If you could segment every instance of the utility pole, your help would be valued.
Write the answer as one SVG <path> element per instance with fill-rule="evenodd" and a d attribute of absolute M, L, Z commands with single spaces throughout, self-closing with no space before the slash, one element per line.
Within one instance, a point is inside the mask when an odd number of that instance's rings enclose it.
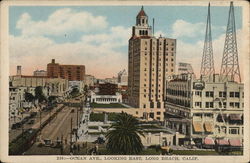
<path fill-rule="evenodd" d="M 70 135 L 70 144 L 72 144 L 72 121 L 73 123 L 72 118 L 71 116 L 71 122 Z"/>
<path fill-rule="evenodd" d="M 41 129 L 41 110 L 39 110 L 40 114 L 39 113 L 40 117 L 40 131 Z"/>
<path fill-rule="evenodd" d="M 235 21 L 234 11 L 233 2 L 231 2 L 230 5 L 228 21 L 225 41 L 223 54 L 221 67 L 220 74 L 220 78 L 222 82 L 229 81 L 236 81 L 241 82 L 240 70 L 239 65 L 238 57 L 237 44 L 236 32 Z"/>
<path fill-rule="evenodd" d="M 63 133 L 61 136 L 61 155 L 63 155 Z"/>
<path fill-rule="evenodd" d="M 210 4 L 209 2 L 208 11 L 207 19 L 206 30 L 205 39 L 204 44 L 202 60 L 200 73 L 201 75 L 201 79 L 204 81 L 211 81 L 215 72 L 214 65 L 213 54 L 212 39 L 211 28 L 210 11 Z"/>

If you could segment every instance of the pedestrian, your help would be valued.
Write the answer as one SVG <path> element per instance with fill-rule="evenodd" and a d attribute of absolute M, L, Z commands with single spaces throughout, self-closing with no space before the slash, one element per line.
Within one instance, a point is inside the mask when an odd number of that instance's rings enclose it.
<path fill-rule="evenodd" d="M 84 142 L 83 142 L 82 146 L 84 149 L 85 146 Z"/>
<path fill-rule="evenodd" d="M 79 153 L 80 150 L 80 145 L 78 143 L 77 147 Z"/>

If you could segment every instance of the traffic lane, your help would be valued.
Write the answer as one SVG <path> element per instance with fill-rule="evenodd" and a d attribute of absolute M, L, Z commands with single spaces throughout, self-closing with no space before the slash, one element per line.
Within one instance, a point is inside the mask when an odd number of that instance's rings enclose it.
<path fill-rule="evenodd" d="M 68 107 L 64 107 L 62 111 L 58 113 L 56 117 L 48 124 L 47 125 L 42 131 L 43 138 L 53 139 L 52 134 L 53 136 L 55 132 L 59 132 L 58 131 L 57 129 L 61 127 L 62 123 L 65 122 L 66 118 L 68 118 L 68 116 L 66 115 L 70 114 L 71 110 L 72 109 Z"/>
<path fill-rule="evenodd" d="M 56 140 L 57 138 L 61 139 L 62 134 L 64 141 L 66 138 L 69 143 L 70 139 L 71 121 L 71 116 L 72 118 L 72 128 L 75 128 L 76 126 L 76 111 L 73 113 L 71 113 L 72 108 L 73 109 L 76 110 L 75 108 L 69 107 L 65 107 L 62 112 L 58 113 L 58 114 L 54 121 L 52 121 L 52 123 L 45 127 L 42 132 L 43 138 L 48 138 L 52 140 Z"/>

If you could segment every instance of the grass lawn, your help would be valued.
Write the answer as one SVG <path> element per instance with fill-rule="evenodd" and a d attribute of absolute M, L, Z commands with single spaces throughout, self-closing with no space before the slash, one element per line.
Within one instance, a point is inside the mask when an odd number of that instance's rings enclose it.
<path fill-rule="evenodd" d="M 128 108 L 123 105 L 118 103 L 107 104 L 103 104 L 91 103 L 90 106 L 94 108 Z"/>
<path fill-rule="evenodd" d="M 104 113 L 91 113 L 90 116 L 90 121 L 99 121 L 104 122 Z M 108 119 L 109 121 L 113 121 L 116 115 L 121 114 L 119 113 L 107 113 L 108 115 Z"/>

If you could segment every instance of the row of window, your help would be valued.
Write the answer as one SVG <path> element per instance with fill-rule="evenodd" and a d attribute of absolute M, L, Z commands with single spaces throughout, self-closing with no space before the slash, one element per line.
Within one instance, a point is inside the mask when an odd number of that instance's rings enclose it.
<path fill-rule="evenodd" d="M 238 102 L 230 102 L 229 105 L 230 108 L 240 108 L 240 103 Z M 205 102 L 205 108 L 214 108 L 214 102 Z M 201 108 L 202 106 L 202 102 L 195 102 L 195 107 L 197 107 Z M 223 107 L 226 108 L 226 102 L 223 102 Z M 222 104 L 220 103 L 219 102 L 219 107 L 222 108 Z M 244 103 L 242 103 L 242 107 L 244 107 Z"/>
<path fill-rule="evenodd" d="M 172 46 L 176 45 L 173 43 L 175 42 L 170 43 L 166 42 L 166 46 L 170 44 Z M 147 41 L 145 41 L 144 44 L 147 45 Z M 162 45 L 162 42 L 159 42 L 159 45 Z M 153 45 L 155 45 L 155 42 L 153 40 Z"/>
<path fill-rule="evenodd" d="M 233 98 L 236 97 L 234 98 L 239 98 L 240 96 L 240 92 L 229 92 L 229 97 Z M 214 97 L 214 92 L 212 91 L 206 91 L 205 93 L 205 97 Z M 226 94 L 228 93 L 220 91 L 219 93 L 219 97 L 226 97 Z M 202 92 L 200 91 L 195 91 L 195 95 L 198 96 L 202 97 Z M 244 97 L 244 92 L 242 92 L 242 97 Z"/>

